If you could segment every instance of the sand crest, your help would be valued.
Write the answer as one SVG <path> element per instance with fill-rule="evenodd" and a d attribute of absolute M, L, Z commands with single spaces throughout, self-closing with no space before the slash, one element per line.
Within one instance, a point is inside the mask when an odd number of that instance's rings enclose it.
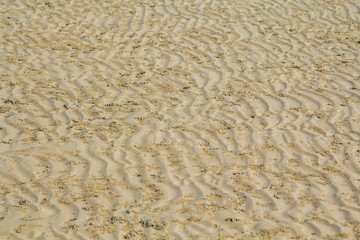
<path fill-rule="evenodd" d="M 355 0 L 336 1 L 284 0 L 263 1 L 197 0 L 42 1 L 5 0 L 0 6 L 0 239 L 360 239 L 360 36 L 360 2 Z"/>

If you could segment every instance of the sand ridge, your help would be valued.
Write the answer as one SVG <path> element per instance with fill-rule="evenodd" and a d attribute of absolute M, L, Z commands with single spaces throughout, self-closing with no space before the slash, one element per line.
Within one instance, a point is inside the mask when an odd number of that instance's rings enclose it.
<path fill-rule="evenodd" d="M 360 73 L 359 69 L 360 19 L 358 1 L 286 1 L 174 0 L 70 1 L 60 2 L 7 0 L 0 4 L 0 238 L 6 239 L 359 239 L 360 133 Z"/>

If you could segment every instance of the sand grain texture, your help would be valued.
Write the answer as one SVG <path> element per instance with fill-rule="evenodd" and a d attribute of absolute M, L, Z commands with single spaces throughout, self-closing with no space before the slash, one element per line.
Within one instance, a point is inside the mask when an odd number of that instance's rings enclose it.
<path fill-rule="evenodd" d="M 5 0 L 0 5 L 0 239 L 356 239 L 360 237 L 360 56 L 360 2 L 356 0 L 234 1 L 227 0 L 161 1 L 134 0 L 104 1 L 35 1 Z"/>

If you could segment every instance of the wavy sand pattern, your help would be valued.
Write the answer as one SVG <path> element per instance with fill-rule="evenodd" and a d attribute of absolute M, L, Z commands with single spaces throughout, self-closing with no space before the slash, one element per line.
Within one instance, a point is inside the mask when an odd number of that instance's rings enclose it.
<path fill-rule="evenodd" d="M 0 239 L 355 239 L 360 237 L 360 29 L 360 2 L 356 0 L 297 0 L 293 1 L 277 0 L 234 1 L 226 0 L 191 0 L 45 1 L 5 0 L 0 4 L 0 30 L 0 102 Z"/>

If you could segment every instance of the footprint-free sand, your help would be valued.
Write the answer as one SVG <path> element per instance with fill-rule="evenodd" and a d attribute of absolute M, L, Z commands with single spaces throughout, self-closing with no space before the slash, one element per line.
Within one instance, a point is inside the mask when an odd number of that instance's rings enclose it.
<path fill-rule="evenodd" d="M 275 239 L 360 239 L 360 2 L 356 0 L 252 0 L 103 0 L 50 1 L 34 0 L 5 0 L 0 3 L 0 239 Z"/>

